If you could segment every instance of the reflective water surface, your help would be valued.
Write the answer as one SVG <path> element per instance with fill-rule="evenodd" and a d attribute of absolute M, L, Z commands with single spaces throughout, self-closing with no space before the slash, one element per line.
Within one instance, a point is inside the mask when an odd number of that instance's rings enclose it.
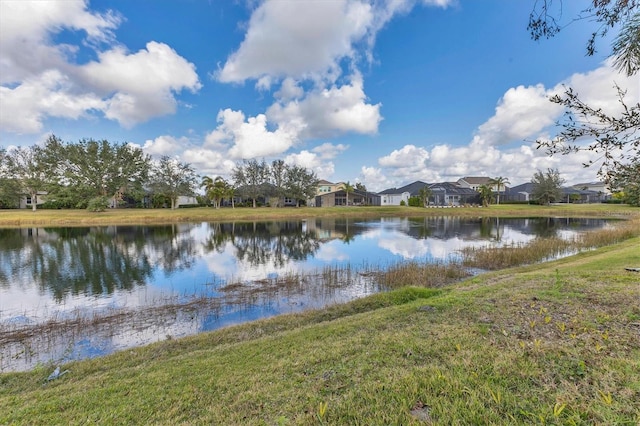
<path fill-rule="evenodd" d="M 382 290 L 364 271 L 380 270 L 405 259 L 432 262 L 454 260 L 462 247 L 510 244 L 548 236 L 570 237 L 576 233 L 607 226 L 604 220 L 542 218 L 522 219 L 438 217 L 434 218 L 403 218 L 351 219 L 329 218 L 288 221 L 183 224 L 161 226 L 115 226 L 103 227 L 0 229 L 0 371 L 29 369 L 38 363 L 57 362 L 103 355 L 118 350 L 172 337 L 177 337 L 265 317 L 346 301 Z M 66 328 L 52 328 L 46 333 L 24 333 L 20 339 L 16 338 L 16 330 L 32 330 L 35 324 L 47 328 L 50 321 L 67 322 Z M 326 275 L 329 266 L 341 274 Z"/>

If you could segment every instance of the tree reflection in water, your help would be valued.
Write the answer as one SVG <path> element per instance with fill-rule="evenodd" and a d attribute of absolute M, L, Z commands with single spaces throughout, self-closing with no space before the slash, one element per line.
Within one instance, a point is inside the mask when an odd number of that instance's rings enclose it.
<path fill-rule="evenodd" d="M 223 252 L 228 242 L 236 248 L 235 256 L 238 260 L 243 261 L 252 266 L 271 264 L 277 268 L 282 268 L 289 262 L 293 260 L 304 260 L 316 253 L 321 246 L 315 231 L 304 231 L 302 221 L 274 221 L 268 222 L 216 223 L 209 224 L 210 234 L 204 244 L 205 250 Z"/>
<path fill-rule="evenodd" d="M 187 234 L 192 225 L 170 225 L 161 227 L 125 226 L 96 227 L 4 229 L 0 241 L 0 282 L 5 288 L 12 282 L 37 284 L 42 292 L 49 292 L 58 303 L 68 295 L 78 295 L 95 296 L 112 294 L 115 290 L 128 290 L 147 283 L 155 267 L 159 264 L 167 273 L 189 267 L 193 262 L 198 244 Z"/>

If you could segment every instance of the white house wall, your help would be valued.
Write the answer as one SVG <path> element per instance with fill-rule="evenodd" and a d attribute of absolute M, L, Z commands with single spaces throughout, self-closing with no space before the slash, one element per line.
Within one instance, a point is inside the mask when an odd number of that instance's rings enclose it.
<path fill-rule="evenodd" d="M 405 192 L 401 194 L 386 194 L 380 195 L 381 199 L 381 206 L 390 205 L 399 206 L 403 200 L 407 205 L 410 195 L 408 192 Z"/>
<path fill-rule="evenodd" d="M 176 207 L 184 205 L 191 205 L 198 204 L 197 200 L 195 197 L 191 196 L 179 196 L 177 200 Z"/>

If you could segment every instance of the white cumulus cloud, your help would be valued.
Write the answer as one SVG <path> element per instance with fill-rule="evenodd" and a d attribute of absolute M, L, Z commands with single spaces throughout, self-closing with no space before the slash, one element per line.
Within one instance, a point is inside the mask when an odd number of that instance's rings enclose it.
<path fill-rule="evenodd" d="M 181 137 L 177 138 L 170 135 L 163 135 L 151 140 L 146 140 L 142 147 L 146 153 L 158 157 L 165 156 L 175 157 L 192 145 L 191 141 L 186 137 Z"/>
<path fill-rule="evenodd" d="M 628 76 L 621 74 L 612 66 L 611 61 L 608 61 L 600 67 L 592 71 L 585 73 L 577 73 L 573 75 L 566 81 L 558 85 L 553 89 L 553 93 L 563 93 L 566 87 L 572 87 L 584 102 L 595 108 L 601 108 L 608 114 L 617 115 L 623 110 L 614 87 L 616 84 L 622 89 L 626 91 L 625 101 L 627 105 L 631 105 L 640 103 L 640 79 L 637 74 L 633 76 Z"/>
<path fill-rule="evenodd" d="M 219 112 L 217 118 L 219 124 L 216 129 L 209 134 L 206 139 L 209 146 L 230 146 L 229 154 L 234 160 L 273 156 L 283 153 L 293 146 L 297 140 L 297 134 L 285 128 L 279 127 L 274 130 L 269 130 L 266 116 L 262 114 L 245 119 L 244 113 L 228 109 Z"/>
<path fill-rule="evenodd" d="M 478 127 L 478 134 L 491 145 L 500 145 L 509 143 L 515 140 L 519 141 L 536 134 L 554 123 L 557 118 L 562 112 L 562 107 L 549 101 L 549 93 L 543 85 L 539 84 L 535 86 L 510 88 L 499 101 L 495 111 L 495 115 Z"/>
<path fill-rule="evenodd" d="M 124 48 L 118 47 L 99 54 L 99 59 L 81 67 L 81 75 L 89 87 L 104 94 L 116 93 L 108 99 L 108 106 L 105 112 L 106 117 L 117 121 L 127 128 L 154 117 L 174 113 L 177 105 L 173 94 L 187 88 L 195 93 L 201 87 L 194 65 L 180 56 L 170 47 L 163 43 L 149 42 L 144 49 L 132 54 L 128 53 Z"/>
<path fill-rule="evenodd" d="M 361 169 L 359 176 L 357 180 L 358 181 L 363 183 L 369 191 L 381 191 L 389 187 L 394 186 L 393 181 L 388 178 L 385 174 L 382 168 L 377 168 L 373 167 L 363 166 Z"/>
<path fill-rule="evenodd" d="M 332 1 L 265 1 L 252 14 L 244 40 L 236 52 L 229 57 L 224 65 L 217 73 L 217 78 L 223 82 L 242 82 L 248 79 L 259 79 L 264 76 L 306 78 L 316 75 L 324 75 L 339 67 L 338 63 L 341 58 L 353 55 L 352 44 L 364 36 L 373 18 L 371 5 L 365 2 L 341 0 Z"/>
<path fill-rule="evenodd" d="M 226 179 L 230 179 L 236 163 L 224 152 L 216 151 L 200 147 L 191 147 L 182 153 L 181 158 L 185 161 L 193 165 L 196 170 L 202 175 L 206 175 L 213 178 L 217 176 L 221 176 Z"/>
<path fill-rule="evenodd" d="M 53 1 L 0 1 L 0 130 L 18 133 L 36 133 L 42 129 L 44 121 L 50 117 L 77 119 L 99 113 L 128 127 L 155 117 L 172 113 L 176 110 L 177 101 L 175 96 L 183 89 L 198 91 L 200 84 L 194 66 L 165 44 L 151 41 L 139 52 L 130 55 L 124 47 L 117 44 L 115 31 L 123 19 L 114 11 L 101 13 L 90 11 L 88 2 L 79 0 Z M 84 33 L 84 38 L 76 44 L 54 42 L 56 35 L 67 30 Z M 80 48 L 92 49 L 99 59 L 85 64 L 78 63 L 76 55 Z"/>
<path fill-rule="evenodd" d="M 36 133 L 41 131 L 43 127 L 43 121 L 47 116 L 74 119 L 84 116 L 91 110 L 102 110 L 105 106 L 105 101 L 91 93 L 77 93 L 68 77 L 55 70 L 51 70 L 42 73 L 41 75 L 28 78 L 15 88 L 0 86 L 0 129 L 17 133 Z"/>
<path fill-rule="evenodd" d="M 77 50 L 76 46 L 52 43 L 52 36 L 64 29 L 77 30 L 85 32 L 88 42 L 108 41 L 113 38 L 113 32 L 121 22 L 121 18 L 114 12 L 96 13 L 87 10 L 87 2 L 82 0 L 70 0 L 62 2 L 50 1 L 9 0 L 0 2 L 0 84 L 17 83 L 25 79 L 36 76 L 49 69 L 66 68 L 69 57 Z"/>
<path fill-rule="evenodd" d="M 310 150 L 303 150 L 298 153 L 292 153 L 286 156 L 284 160 L 287 164 L 292 164 L 301 166 L 313 171 L 319 176 L 326 179 L 330 179 L 335 170 L 335 165 L 332 160 L 340 154 L 348 149 L 347 145 L 340 144 L 334 145 L 330 143 L 324 143 Z"/>
<path fill-rule="evenodd" d="M 298 99 L 283 103 L 276 102 L 266 111 L 269 120 L 297 131 L 301 138 L 320 138 L 350 132 L 366 134 L 375 134 L 382 119 L 380 112 L 381 104 L 369 104 L 365 95 L 361 76 L 357 74 L 352 77 L 350 84 L 311 91 L 302 99 Z"/>

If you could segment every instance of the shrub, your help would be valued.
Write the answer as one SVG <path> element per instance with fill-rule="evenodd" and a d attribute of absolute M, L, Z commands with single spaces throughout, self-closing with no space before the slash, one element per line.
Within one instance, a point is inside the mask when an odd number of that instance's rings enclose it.
<path fill-rule="evenodd" d="M 95 197 L 89 200 L 88 204 L 87 205 L 87 210 L 94 212 L 101 212 L 105 210 L 108 206 L 109 205 L 109 201 L 108 197 L 104 196 L 98 196 L 100 197 Z"/>
<path fill-rule="evenodd" d="M 59 202 L 55 200 L 53 201 L 47 201 L 39 205 L 38 206 L 37 208 L 41 210 L 47 210 L 52 209 L 50 210 L 56 209 L 60 209 L 64 208 L 62 204 L 62 203 Z"/>
<path fill-rule="evenodd" d="M 410 197 L 408 201 L 409 206 L 416 207 L 421 207 L 423 206 L 420 198 L 418 197 Z"/>
<path fill-rule="evenodd" d="M 404 200 L 401 200 L 400 205 L 401 206 L 406 206 L 406 204 Z"/>

